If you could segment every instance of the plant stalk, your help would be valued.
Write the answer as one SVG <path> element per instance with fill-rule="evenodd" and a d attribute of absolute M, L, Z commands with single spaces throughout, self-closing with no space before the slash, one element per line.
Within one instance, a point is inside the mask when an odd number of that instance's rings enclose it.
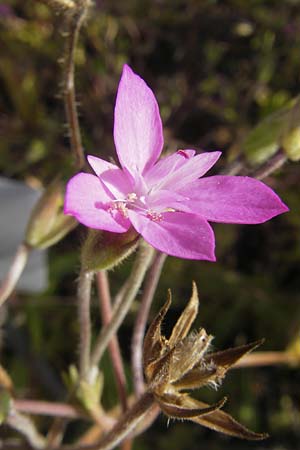
<path fill-rule="evenodd" d="M 138 313 L 135 322 L 132 341 L 132 369 L 135 393 L 137 396 L 141 395 L 144 389 L 142 358 L 143 344 L 144 336 L 150 309 L 164 263 L 166 259 L 167 255 L 159 252 L 155 256 L 145 280 L 145 285 Z"/>
<path fill-rule="evenodd" d="M 119 397 L 120 399 L 122 409 L 124 412 L 127 408 L 126 381 L 125 373 L 122 358 L 121 352 L 118 340 L 116 334 L 111 340 L 108 347 L 113 368 Z M 109 284 L 108 275 L 106 270 L 101 270 L 96 275 L 99 294 L 99 300 L 103 325 L 107 326 L 111 320 L 112 314 L 111 300 Z"/>
<path fill-rule="evenodd" d="M 113 335 L 115 334 L 122 323 L 128 311 L 140 288 L 154 253 L 154 249 L 143 241 L 140 244 L 136 258 L 130 275 L 128 281 L 128 287 L 122 301 L 114 311 L 109 324 L 103 327 L 97 338 L 91 358 L 91 367 L 98 365 Z"/>
<path fill-rule="evenodd" d="M 77 107 L 75 89 L 75 67 L 74 58 L 80 30 L 88 11 L 91 1 L 89 0 L 77 0 L 75 4 L 76 7 L 66 14 L 67 24 L 66 42 L 64 60 L 64 96 L 65 108 L 69 130 L 71 148 L 74 154 L 76 167 L 80 170 L 85 166 L 85 159 L 80 130 Z"/>
<path fill-rule="evenodd" d="M 28 259 L 31 249 L 31 247 L 24 243 L 22 243 L 17 250 L 17 251 L 7 274 L 2 283 L 0 290 L 0 307 L 6 301 L 14 289 L 24 269 Z"/>
<path fill-rule="evenodd" d="M 82 270 L 79 277 L 78 294 L 78 308 L 79 330 L 80 334 L 79 355 L 79 373 L 81 379 L 86 379 L 89 373 L 90 365 L 91 341 L 91 324 L 90 311 L 91 293 L 91 289 L 93 278 L 93 272 L 87 272 Z"/>

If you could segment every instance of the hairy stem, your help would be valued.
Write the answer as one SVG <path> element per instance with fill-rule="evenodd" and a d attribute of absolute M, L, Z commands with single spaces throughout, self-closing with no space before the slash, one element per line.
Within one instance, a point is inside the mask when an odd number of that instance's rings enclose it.
<path fill-rule="evenodd" d="M 1 285 L 0 290 L 0 306 L 5 302 L 12 292 L 16 285 L 24 269 L 28 259 L 31 249 L 32 248 L 23 242 L 18 248 L 9 270 Z"/>
<path fill-rule="evenodd" d="M 260 180 L 261 180 L 272 174 L 272 173 L 278 169 L 283 166 L 283 165 L 287 160 L 286 154 L 281 150 L 280 150 L 264 164 L 253 172 L 251 175 L 252 176 Z"/>
<path fill-rule="evenodd" d="M 150 263 L 154 252 L 154 249 L 144 242 L 142 240 L 128 281 L 128 287 L 122 301 L 114 311 L 109 324 L 103 327 L 96 341 L 94 350 L 93 350 L 91 358 L 91 366 L 97 366 L 111 338 L 115 334 L 122 323 L 130 307 L 138 292 Z"/>
<path fill-rule="evenodd" d="M 93 277 L 92 273 L 81 270 L 78 287 L 78 308 L 79 330 L 80 334 L 79 339 L 79 373 L 81 379 L 85 379 L 89 376 L 90 362 L 91 338 L 90 302 L 91 294 L 91 288 Z M 48 446 L 58 446 L 63 436 L 65 427 L 67 423 L 66 418 L 62 417 L 56 417 L 48 433 L 47 440 Z M 71 393 L 68 400 L 72 397 Z"/>
<path fill-rule="evenodd" d="M 75 157 L 76 167 L 81 170 L 85 164 L 85 158 L 82 143 L 77 110 L 75 90 L 75 85 L 74 76 L 75 78 L 74 61 L 75 51 L 81 27 L 83 23 L 90 5 L 90 0 L 78 0 L 74 3 L 76 7 L 66 14 L 67 25 L 66 42 L 64 60 L 64 94 L 65 108 L 69 130 L 71 147 Z"/>
<path fill-rule="evenodd" d="M 119 344 L 116 334 L 111 340 L 108 347 L 113 368 L 117 387 L 118 393 L 123 411 L 127 409 L 126 380 L 124 368 Z M 107 326 L 111 320 L 112 314 L 111 300 L 109 284 L 108 275 L 106 270 L 102 270 L 97 273 L 97 283 L 99 294 L 99 300 L 103 325 Z"/>
<path fill-rule="evenodd" d="M 144 388 L 142 360 L 143 342 L 148 317 L 151 305 L 157 286 L 164 263 L 166 259 L 167 255 L 163 253 L 158 253 L 155 257 L 145 280 L 145 284 L 143 293 L 137 317 L 136 318 L 133 334 L 132 343 L 132 369 L 135 393 L 138 397 L 142 393 Z"/>
<path fill-rule="evenodd" d="M 130 435 L 140 422 L 144 419 L 147 414 L 151 412 L 152 407 L 154 407 L 154 399 L 152 394 L 146 391 L 140 398 L 126 413 L 122 414 L 119 420 L 113 428 L 101 439 L 93 444 L 85 446 L 71 445 L 64 446 L 60 449 L 67 450 L 110 450 L 114 448 L 123 441 L 126 437 Z"/>
<path fill-rule="evenodd" d="M 62 417 L 70 418 L 74 419 L 83 418 L 84 416 L 78 409 L 73 406 L 66 403 L 57 403 L 44 401 L 40 401 L 25 399 L 19 400 L 14 400 L 14 405 L 16 409 L 20 412 L 24 412 L 29 414 Z"/>
<path fill-rule="evenodd" d="M 33 422 L 26 416 L 17 411 L 13 404 L 12 404 L 8 415 L 5 421 L 5 423 L 23 435 L 32 448 L 37 449 L 44 448 L 45 444 L 45 440 L 43 436 L 38 432 Z"/>
<path fill-rule="evenodd" d="M 237 157 L 234 161 L 227 166 L 221 174 L 228 175 L 238 175 L 240 174 L 245 175 L 249 175 L 260 180 L 265 178 L 270 175 L 284 165 L 287 160 L 286 154 L 280 148 L 275 155 L 274 155 L 260 166 L 253 170 L 246 162 L 241 156 Z"/>
<path fill-rule="evenodd" d="M 78 316 L 80 329 L 79 362 L 79 373 L 81 378 L 83 379 L 87 377 L 89 373 L 90 365 L 91 339 L 91 324 L 90 311 L 91 289 L 93 277 L 93 272 L 87 272 L 82 270 L 80 274 L 79 280 L 78 291 Z"/>

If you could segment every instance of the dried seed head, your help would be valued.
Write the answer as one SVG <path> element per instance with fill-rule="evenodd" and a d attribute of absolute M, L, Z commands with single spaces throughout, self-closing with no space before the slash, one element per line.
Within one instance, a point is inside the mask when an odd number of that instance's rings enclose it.
<path fill-rule="evenodd" d="M 193 399 L 184 391 L 201 387 L 207 385 L 217 388 L 221 383 L 227 371 L 244 355 L 262 343 L 262 341 L 214 353 L 208 353 L 213 336 L 207 334 L 203 327 L 197 332 L 189 332 L 197 314 L 199 303 L 197 289 L 194 282 L 191 299 L 175 324 L 169 339 L 162 335 L 161 328 L 164 319 L 171 304 L 171 295 L 169 291 L 167 301 L 153 321 L 149 328 L 144 341 L 144 370 L 149 392 L 153 394 L 162 411 L 170 417 L 191 420 L 219 432 L 245 439 L 258 440 L 267 437 L 267 435 L 255 433 L 247 429 L 236 421 L 228 414 L 220 410 L 224 405 L 226 398 L 213 405 L 208 405 Z"/>

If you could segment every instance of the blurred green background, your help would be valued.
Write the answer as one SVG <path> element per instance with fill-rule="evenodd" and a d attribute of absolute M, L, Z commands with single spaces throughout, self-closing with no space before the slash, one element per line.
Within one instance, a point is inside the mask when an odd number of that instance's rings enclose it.
<path fill-rule="evenodd" d="M 147 81 L 157 96 L 164 124 L 166 149 L 191 148 L 223 151 L 223 157 L 217 168 L 221 171 L 240 151 L 248 131 L 263 118 L 275 111 L 300 92 L 300 1 L 296 0 L 185 0 L 99 0 L 94 2 L 89 18 L 82 31 L 76 55 L 77 93 L 84 147 L 88 153 L 107 158 L 114 155 L 112 132 L 114 100 L 122 66 L 126 62 Z M 290 212 L 263 225 L 253 226 L 214 225 L 217 244 L 217 263 L 182 261 L 171 257 L 167 260 L 152 310 L 152 316 L 165 299 L 167 289 L 171 286 L 174 296 L 174 305 L 168 320 L 175 320 L 190 295 L 192 279 L 197 282 L 201 301 L 199 323 L 215 336 L 214 344 L 217 349 L 266 337 L 263 350 L 281 350 L 298 337 L 300 326 L 300 207 L 299 165 L 289 163 L 267 181 L 290 207 Z M 66 179 L 74 172 L 66 129 L 61 90 L 62 75 L 60 61 L 63 47 L 62 18 L 40 1 L 12 0 L 0 3 L 0 170 L 4 176 L 23 181 L 34 187 L 47 185 L 60 171 Z M 79 250 L 86 231 L 80 227 L 49 251 L 50 279 L 48 291 L 38 295 L 15 294 L 1 319 L 3 325 L 1 362 L 13 377 L 20 397 L 63 401 L 65 391 L 60 374 L 77 358 L 76 283 L 79 267 Z M 250 443 L 228 438 L 190 423 L 170 423 L 163 417 L 135 443 L 135 449 L 185 450 L 268 449 L 277 450 L 300 449 L 300 368 L 269 367 L 232 371 L 218 392 L 206 388 L 199 393 L 199 398 L 213 402 L 228 393 L 229 401 L 225 409 L 251 429 L 270 432 L 271 437 L 262 443 Z M 119 333 L 130 379 L 129 361 L 131 332 L 138 300 Z M 105 375 L 104 405 L 109 407 L 116 404 L 117 398 L 107 354 L 102 365 Z M 111 273 L 113 293 L 127 276 L 132 259 Z M 93 306 L 93 323 L 96 331 L 101 324 L 95 295 Z M 67 436 L 70 440 L 77 431 L 77 425 L 69 427 Z M 37 421 L 45 431 L 51 420 L 41 419 Z"/>

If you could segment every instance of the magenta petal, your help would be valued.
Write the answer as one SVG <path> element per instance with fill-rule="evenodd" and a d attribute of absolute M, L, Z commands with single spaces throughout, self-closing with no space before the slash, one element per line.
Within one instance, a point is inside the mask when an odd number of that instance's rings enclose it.
<path fill-rule="evenodd" d="M 127 173 L 123 171 L 117 166 L 99 158 L 98 157 L 88 156 L 89 163 L 102 182 L 114 197 L 116 199 L 123 199 L 132 189 L 131 177 Z"/>
<path fill-rule="evenodd" d="M 137 172 L 141 173 L 153 165 L 160 155 L 163 143 L 162 125 L 158 105 L 153 93 L 141 77 L 137 75 L 126 65 L 124 65 L 123 71 L 118 90 L 115 108 L 114 137 L 116 148 L 121 165 L 126 168 L 133 174 Z"/>
<path fill-rule="evenodd" d="M 173 173 L 177 169 L 186 163 L 187 159 L 189 159 L 194 156 L 196 152 L 193 150 L 180 150 L 170 155 L 165 157 L 159 160 L 145 175 L 146 182 L 151 186 L 159 182 L 168 174 Z"/>
<path fill-rule="evenodd" d="M 159 189 L 179 190 L 183 188 L 205 174 L 210 168 L 214 165 L 221 155 L 221 152 L 210 152 L 206 153 L 198 154 L 195 156 L 185 160 L 185 163 L 179 166 L 175 171 L 171 172 L 168 171 L 167 168 L 159 183 L 154 188 Z"/>
<path fill-rule="evenodd" d="M 80 173 L 69 180 L 66 190 L 64 209 L 65 214 L 74 215 L 78 221 L 88 227 L 92 228 L 105 230 L 120 233 L 127 231 L 130 226 L 129 220 L 124 218 L 119 212 L 113 217 L 111 213 L 107 210 L 112 198 L 102 185 L 98 177 L 90 174 Z"/>
<path fill-rule="evenodd" d="M 148 208 L 158 211 L 162 212 L 171 209 L 179 210 L 180 212 L 182 206 L 189 200 L 188 197 L 180 194 L 175 191 L 159 190 L 148 196 L 147 200 L 147 204 Z M 189 208 L 187 212 L 190 212 Z"/>
<path fill-rule="evenodd" d="M 253 178 L 238 176 L 213 176 L 197 180 L 190 189 L 184 189 L 180 192 L 190 196 L 191 200 L 185 203 L 188 210 L 198 214 L 210 221 L 229 223 L 254 224 L 261 223 L 289 210 L 281 200 L 274 191 L 263 183 Z"/>
<path fill-rule="evenodd" d="M 143 237 L 147 242 L 157 249 L 170 255 L 182 258 L 200 260 L 206 260 L 215 261 L 214 248 L 215 247 L 214 234 L 208 222 L 199 216 L 192 214 L 177 212 L 164 213 L 162 221 L 154 221 L 141 214 L 139 214 L 134 211 L 128 211 L 130 219 L 134 227 Z"/>

